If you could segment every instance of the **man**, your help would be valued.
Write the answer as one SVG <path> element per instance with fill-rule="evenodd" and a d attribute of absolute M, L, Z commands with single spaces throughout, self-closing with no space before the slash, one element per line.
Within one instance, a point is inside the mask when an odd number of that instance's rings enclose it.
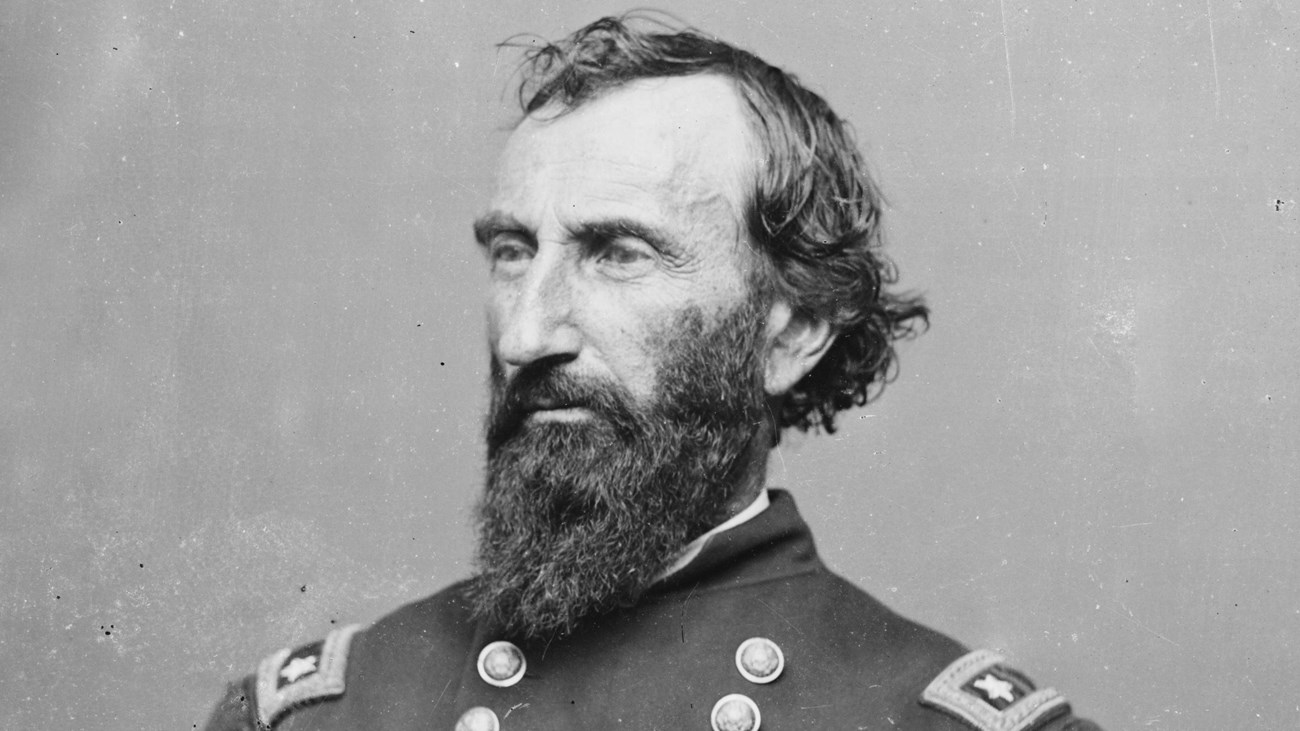
<path fill-rule="evenodd" d="M 624 19 L 604 19 L 529 55 L 520 92 L 524 113 L 502 156 L 496 193 L 474 230 L 490 267 L 488 318 L 492 365 L 486 490 L 478 508 L 477 576 L 397 611 L 366 629 L 339 629 L 320 642 L 270 655 L 254 675 L 233 686 L 208 725 L 212 729 L 717 729 L 1090 729 L 1053 690 L 1039 690 L 993 652 L 975 651 L 898 616 L 824 568 L 789 493 L 765 487 L 766 460 L 784 427 L 833 429 L 836 412 L 875 397 L 894 364 L 893 342 L 924 325 L 928 312 L 921 300 L 889 292 L 894 272 L 880 252 L 880 198 L 844 125 L 822 99 L 753 55 L 694 33 L 640 28 Z"/>

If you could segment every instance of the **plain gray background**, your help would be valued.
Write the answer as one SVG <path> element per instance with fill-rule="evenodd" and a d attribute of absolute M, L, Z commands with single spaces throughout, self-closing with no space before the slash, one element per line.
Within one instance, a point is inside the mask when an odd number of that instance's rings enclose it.
<path fill-rule="evenodd" d="M 554 38 L 624 6 L 605 2 L 61 2 L 7 0 L 0 10 L 0 728 L 194 729 L 230 680 L 272 651 L 381 614 L 467 575 L 471 538 L 467 515 L 480 481 L 480 424 L 485 376 L 481 296 L 485 275 L 468 226 L 488 197 L 495 158 L 515 113 L 506 85 L 516 57 L 493 44 L 520 30 Z M 830 564 L 898 610 L 975 646 L 994 647 L 1110 729 L 1295 728 L 1300 635 L 1297 364 L 1300 13 L 1279 0 L 860 3 L 721 2 L 663 6 L 799 74 L 853 122 L 891 200 L 890 247 L 907 285 L 929 294 L 935 327 L 902 351 L 902 374 L 876 405 L 846 414 L 839 434 L 784 441 L 770 481 L 793 490 Z"/>

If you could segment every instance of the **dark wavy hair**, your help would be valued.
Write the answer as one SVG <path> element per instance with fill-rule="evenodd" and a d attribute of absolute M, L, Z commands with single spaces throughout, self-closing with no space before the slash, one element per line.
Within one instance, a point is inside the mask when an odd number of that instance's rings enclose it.
<path fill-rule="evenodd" d="M 827 321 L 837 337 L 818 364 L 786 394 L 776 415 L 779 427 L 833 431 L 836 412 L 872 401 L 898 372 L 894 341 L 914 336 L 927 327 L 929 310 L 920 296 L 888 291 L 897 280 L 896 267 L 882 254 L 882 196 L 859 153 L 851 129 L 820 96 L 804 87 L 795 77 L 748 52 L 656 16 L 634 13 L 601 19 L 554 43 L 514 38 L 501 45 L 525 48 L 517 97 L 526 117 L 552 105 L 560 115 L 634 80 L 712 73 L 731 79 L 745 103 L 767 164 L 757 175 L 747 201 L 746 222 L 752 245 L 762 253 L 755 284 L 760 295 L 785 299 L 797 315 Z"/>

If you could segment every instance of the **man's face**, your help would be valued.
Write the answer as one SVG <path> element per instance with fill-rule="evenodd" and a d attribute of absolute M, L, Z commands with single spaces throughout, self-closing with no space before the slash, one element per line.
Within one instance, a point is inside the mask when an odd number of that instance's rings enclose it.
<path fill-rule="evenodd" d="M 664 328 L 689 308 L 698 308 L 709 320 L 737 306 L 746 296 L 751 253 L 743 242 L 743 182 L 752 176 L 751 135 L 737 94 L 729 82 L 714 75 L 637 81 L 559 117 L 548 119 L 545 111 L 524 121 L 512 135 L 502 158 L 496 196 L 476 229 L 492 268 L 487 320 L 492 350 L 508 379 L 523 366 L 542 360 L 562 362 L 567 373 L 619 384 L 639 402 L 647 402 L 654 390 Z M 538 408 L 529 418 L 537 422 L 581 420 L 591 417 L 580 408 Z"/>
<path fill-rule="evenodd" d="M 711 76 L 636 83 L 557 118 L 525 121 L 508 144 L 493 208 L 476 226 L 492 267 L 489 318 L 493 363 L 493 395 L 488 427 L 488 485 L 477 512 L 480 524 L 475 610 L 502 632 L 535 637 L 567 632 L 584 617 L 636 599 L 685 543 L 722 519 L 766 416 L 763 369 L 765 311 L 748 289 L 748 253 L 743 249 L 740 196 L 749 134 L 731 86 Z"/>

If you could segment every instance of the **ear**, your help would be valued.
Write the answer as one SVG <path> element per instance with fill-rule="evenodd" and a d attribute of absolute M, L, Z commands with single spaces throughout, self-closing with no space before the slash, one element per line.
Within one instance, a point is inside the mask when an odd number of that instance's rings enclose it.
<path fill-rule="evenodd" d="M 777 301 L 771 307 L 768 314 L 766 331 L 768 344 L 765 368 L 765 388 L 768 395 L 777 396 L 786 393 L 801 379 L 813 369 L 834 342 L 835 336 L 828 322 L 821 319 L 797 315 L 785 301 Z"/>

